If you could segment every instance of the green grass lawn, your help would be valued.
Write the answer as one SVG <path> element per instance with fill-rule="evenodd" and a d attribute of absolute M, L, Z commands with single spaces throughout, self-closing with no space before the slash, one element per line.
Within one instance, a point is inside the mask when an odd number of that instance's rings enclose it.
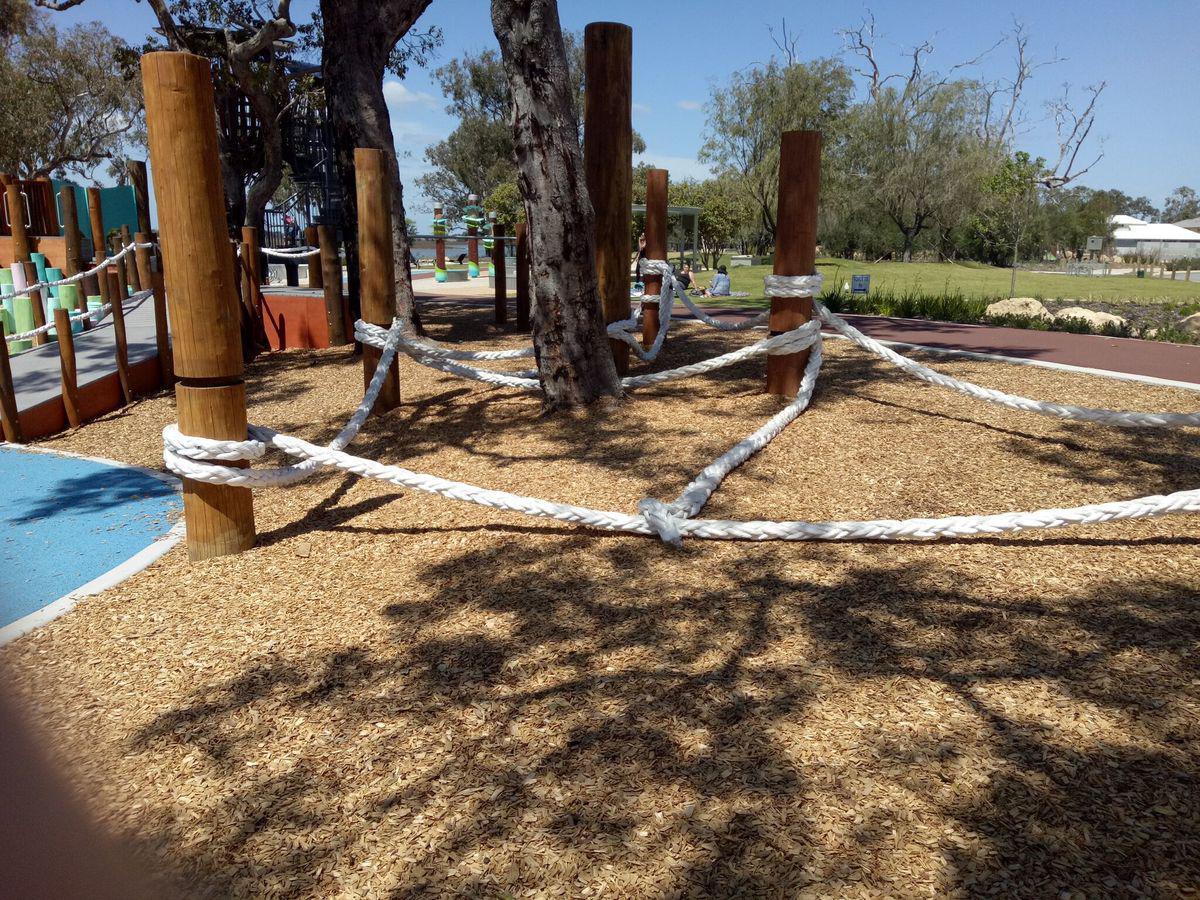
<path fill-rule="evenodd" d="M 996 299 L 1008 296 L 1011 270 L 977 263 L 913 263 L 891 262 L 869 263 L 829 258 L 818 259 L 818 271 L 825 276 L 825 289 L 829 292 L 848 285 L 852 274 L 870 274 L 871 289 L 898 294 L 912 293 L 959 295 L 968 298 Z M 1019 271 L 1015 296 L 1030 296 L 1041 299 L 1075 299 L 1085 303 L 1090 300 L 1118 303 L 1129 301 L 1159 303 L 1174 309 L 1200 308 L 1200 283 L 1159 279 L 1139 279 L 1133 276 L 1113 276 L 1097 277 L 1031 273 Z M 762 278 L 771 271 L 769 266 L 729 268 L 733 290 L 750 292 L 750 297 L 739 302 L 755 305 L 764 301 Z M 708 285 L 712 272 L 700 273 L 700 283 Z"/>

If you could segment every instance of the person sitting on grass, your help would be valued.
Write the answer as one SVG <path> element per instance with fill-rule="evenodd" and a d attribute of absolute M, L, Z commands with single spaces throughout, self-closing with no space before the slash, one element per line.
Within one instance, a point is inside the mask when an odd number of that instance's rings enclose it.
<path fill-rule="evenodd" d="M 713 278 L 709 288 L 704 292 L 704 296 L 731 296 L 731 283 L 726 266 L 722 265 L 717 267 L 717 273 Z"/>

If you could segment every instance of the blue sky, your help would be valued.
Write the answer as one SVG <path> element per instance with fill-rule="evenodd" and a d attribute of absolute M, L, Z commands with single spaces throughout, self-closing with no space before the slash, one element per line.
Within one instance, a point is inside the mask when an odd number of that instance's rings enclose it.
<path fill-rule="evenodd" d="M 1200 27 L 1198 0 L 1144 0 L 1136 4 L 1111 0 L 984 3 L 946 0 L 890 0 L 862 5 L 766 0 L 738 4 L 720 0 L 672 3 L 625 0 L 560 0 L 563 27 L 578 30 L 598 19 L 628 23 L 634 27 L 634 124 L 647 142 L 645 160 L 669 169 L 674 177 L 705 175 L 695 156 L 704 139 L 706 101 L 713 86 L 726 82 L 731 72 L 767 59 L 774 49 L 767 28 L 786 18 L 803 58 L 837 55 L 843 47 L 837 30 L 858 24 L 869 5 L 876 18 L 881 68 L 902 67 L 904 50 L 928 38 L 936 45 L 931 66 L 944 69 L 991 46 L 1017 20 L 1031 32 L 1030 52 L 1037 60 L 1061 56 L 1065 61 L 1037 72 L 1026 92 L 1030 123 L 1019 144 L 1036 155 L 1055 154 L 1054 132 L 1043 106 L 1069 83 L 1077 88 L 1107 80 L 1091 148 L 1105 156 L 1081 182 L 1147 196 L 1157 205 L 1181 183 L 1200 189 Z M 430 218 L 411 180 L 423 170 L 424 149 L 455 127 L 429 71 L 414 69 L 403 84 L 389 77 L 386 88 L 398 150 L 408 154 L 401 167 L 412 217 L 424 228 Z M 432 67 L 462 53 L 495 46 L 487 0 L 435 0 L 420 23 L 441 25 L 446 39 Z M 58 21 L 99 20 L 130 42 L 140 42 L 155 22 L 147 5 L 129 0 L 87 0 L 80 8 L 58 15 Z M 1000 77 L 1012 70 L 1010 53 L 1005 48 L 988 56 L 981 68 L 986 77 Z M 301 0 L 292 5 L 298 21 L 306 17 L 315 4 Z"/>

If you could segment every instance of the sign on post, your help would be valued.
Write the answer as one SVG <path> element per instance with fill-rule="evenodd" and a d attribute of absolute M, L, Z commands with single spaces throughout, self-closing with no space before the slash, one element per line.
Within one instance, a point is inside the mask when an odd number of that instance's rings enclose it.
<path fill-rule="evenodd" d="M 869 293 L 870 279 L 870 275 L 866 274 L 855 274 L 851 276 L 851 295 L 865 295 Z"/>
<path fill-rule="evenodd" d="M 1102 236 L 1089 236 L 1086 240 L 1086 251 L 1098 251 L 1102 250 L 1104 240 Z"/>

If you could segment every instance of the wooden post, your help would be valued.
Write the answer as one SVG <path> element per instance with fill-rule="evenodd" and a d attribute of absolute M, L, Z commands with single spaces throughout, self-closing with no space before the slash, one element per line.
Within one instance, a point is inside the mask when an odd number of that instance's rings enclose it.
<path fill-rule="evenodd" d="M 62 212 L 65 249 L 65 257 L 63 267 L 64 275 L 71 276 L 78 274 L 82 269 L 82 235 L 79 228 L 75 189 L 67 184 L 60 189 L 59 193 L 61 212 Z"/>
<path fill-rule="evenodd" d="M 494 273 L 494 290 L 495 318 L 496 324 L 502 325 L 507 323 L 507 282 L 505 256 L 504 224 L 497 221 L 493 223 L 493 240 L 492 261 Z"/>
<path fill-rule="evenodd" d="M 143 287 L 138 265 L 136 263 L 137 250 L 135 249 L 132 257 L 126 256 L 126 270 L 128 277 L 128 283 L 133 292 L 137 292 L 141 291 Z M 121 229 L 121 239 L 123 247 L 128 246 L 134 242 L 127 225 L 123 225 Z"/>
<path fill-rule="evenodd" d="M 516 226 L 516 324 L 519 331 L 526 332 L 530 330 L 529 314 L 530 310 L 529 280 L 530 270 L 528 230 L 526 222 L 519 222 Z"/>
<path fill-rule="evenodd" d="M 595 215 L 595 256 L 599 292 L 606 323 L 627 319 L 630 314 L 629 243 L 632 195 L 632 29 L 627 25 L 608 22 L 595 22 L 587 25 L 584 32 L 585 84 L 595 88 L 585 91 L 584 128 L 584 157 L 587 185 Z M 628 373 L 630 347 L 624 341 L 609 340 L 618 372 L 622 377 Z"/>
<path fill-rule="evenodd" d="M 780 153 L 776 249 L 773 273 L 779 275 L 811 275 L 815 272 L 817 218 L 819 198 L 821 149 L 822 137 L 820 131 L 789 131 L 782 134 Z M 781 355 L 767 355 L 766 391 L 790 399 L 798 392 L 810 351 Z M 770 334 L 775 335 L 795 329 L 812 319 L 813 298 L 784 298 L 772 297 L 769 322 Z"/>
<path fill-rule="evenodd" d="M 173 366 L 171 356 L 167 311 L 161 276 L 153 263 L 152 248 L 139 246 L 135 251 L 136 266 L 141 284 L 146 285 L 153 291 L 156 345 L 160 369 L 160 383 L 163 388 L 170 388 L 174 383 Z M 137 244 L 149 243 L 149 236 L 142 232 L 138 232 L 133 236 Z"/>
<path fill-rule="evenodd" d="M 665 260 L 667 251 L 667 214 L 668 172 L 664 169 L 650 169 L 647 173 L 646 211 L 645 230 L 647 258 L 653 260 Z M 642 339 L 643 347 L 649 348 L 657 337 L 660 325 L 660 311 L 658 299 L 662 283 L 662 276 L 655 274 L 641 277 L 645 286 L 645 298 L 642 303 L 643 319 Z"/>
<path fill-rule="evenodd" d="M 323 289 L 323 258 L 319 255 L 315 257 L 307 257 L 308 263 L 308 288 L 313 289 Z M 318 226 L 310 225 L 305 228 L 305 242 L 310 247 L 320 247 L 320 239 Z"/>
<path fill-rule="evenodd" d="M 0 335 L 0 430 L 5 441 L 16 443 L 24 442 L 20 422 L 9 358 L 8 342 Z"/>
<path fill-rule="evenodd" d="M 28 290 L 24 291 L 31 300 L 34 328 L 40 328 L 47 324 L 45 306 L 42 296 L 42 290 Z M 32 262 L 27 260 L 21 263 L 26 285 L 36 284 L 39 280 L 36 265 Z M 34 346 L 42 346 L 49 342 L 48 333 L 42 332 L 33 337 L 32 342 Z M 22 293 L 19 289 L 16 293 Z"/>
<path fill-rule="evenodd" d="M 180 428 L 185 435 L 245 441 L 247 433 L 239 309 L 234 287 L 234 270 L 228 242 L 217 147 L 216 121 L 210 60 L 182 52 L 157 52 L 142 56 L 146 117 L 166 267 L 166 285 L 175 342 L 176 396 Z M 245 550 L 254 545 L 255 533 L 252 496 L 249 489 L 184 480 L 184 500 L 189 554 L 193 561 Z"/>
<path fill-rule="evenodd" d="M 137 218 L 137 231 L 148 236 L 152 236 L 153 232 L 150 215 L 149 195 L 146 162 L 137 160 L 128 160 L 127 167 L 134 193 Z"/>
<path fill-rule="evenodd" d="M 118 273 L 110 269 L 107 274 L 110 282 L 111 309 L 115 342 L 115 357 L 118 376 L 125 404 L 134 401 L 131 372 L 129 367 L 127 333 L 124 315 L 123 288 Z"/>
<path fill-rule="evenodd" d="M 13 181 L 5 185 L 5 201 L 11 233 L 13 256 L 13 261 L 20 262 L 30 259 L 30 247 L 28 237 L 28 226 L 24 201 L 19 182 Z"/>
<path fill-rule="evenodd" d="M 69 310 L 59 307 L 54 312 L 60 358 L 61 390 L 62 398 L 69 423 L 74 428 L 79 428 L 82 422 L 79 410 L 79 403 L 76 360 Z"/>
<path fill-rule="evenodd" d="M 389 328 L 395 312 L 395 286 L 389 178 L 384 151 L 367 148 L 357 148 L 355 154 L 361 311 L 363 321 Z M 401 398 L 398 361 L 394 360 L 373 409 L 373 414 L 382 414 L 398 406 Z M 381 352 L 378 348 L 363 345 L 364 384 L 370 384 Z"/>
<path fill-rule="evenodd" d="M 113 269 L 116 274 L 116 279 L 110 279 L 110 293 L 122 299 L 128 298 L 128 287 L 129 283 L 127 257 L 122 257 L 114 263 Z M 123 246 L 120 233 L 114 233 L 110 245 L 110 255 L 117 255 Z"/>
<path fill-rule="evenodd" d="M 467 226 L 468 244 L 468 278 L 474 278 L 479 276 L 478 264 L 479 258 L 477 234 L 478 234 L 478 227 L 472 224 Z M 468 199 L 470 205 L 476 202 L 475 195 L 470 195 Z"/>
<path fill-rule="evenodd" d="M 342 270 L 334 230 L 327 225 L 317 226 L 317 240 L 321 255 L 316 263 L 322 271 L 322 280 L 330 346 L 339 346 L 347 343 L 345 318 L 343 312 L 342 283 Z M 314 264 L 310 262 L 310 271 Z"/>
<path fill-rule="evenodd" d="M 435 236 L 435 282 L 442 282 L 446 280 L 445 240 L 441 235 L 445 233 L 445 226 L 437 223 L 444 219 L 444 209 L 440 206 L 435 206 L 433 210 L 434 222 L 433 229 Z"/>
<path fill-rule="evenodd" d="M 86 192 L 90 223 L 91 238 L 93 246 L 93 262 L 98 263 L 105 258 L 106 240 L 104 230 L 100 189 L 95 187 L 88 187 Z M 104 273 L 99 273 L 102 292 L 106 291 Z"/>

